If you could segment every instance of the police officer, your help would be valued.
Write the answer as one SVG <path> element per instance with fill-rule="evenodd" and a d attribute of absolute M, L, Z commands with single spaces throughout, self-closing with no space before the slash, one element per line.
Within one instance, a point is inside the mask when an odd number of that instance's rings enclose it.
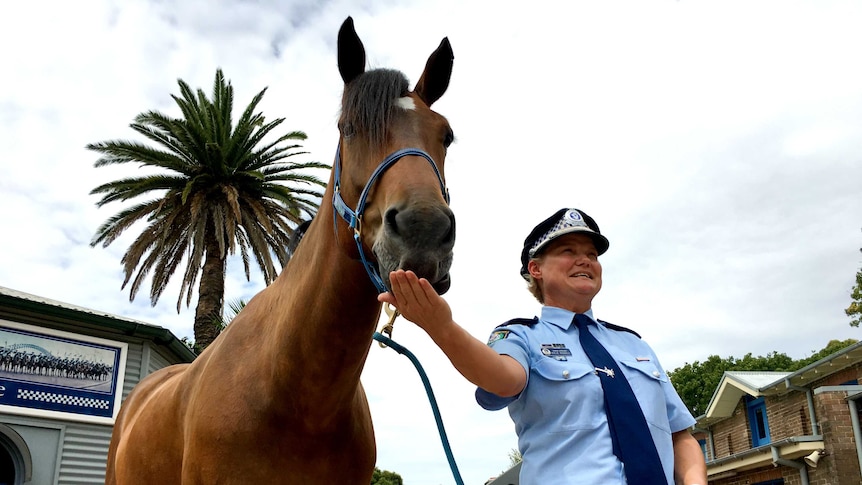
<path fill-rule="evenodd" d="M 688 430 L 695 421 L 673 388 L 652 349 L 635 332 L 595 319 L 590 304 L 602 286 L 602 267 L 598 259 L 610 246 L 593 219 L 581 210 L 565 208 L 558 211 L 537 225 L 525 240 L 521 256 L 521 274 L 527 281 L 530 292 L 543 304 L 540 318 L 516 319 L 496 328 L 485 345 L 453 321 L 451 309 L 425 279 L 419 279 L 413 272 L 400 270 L 390 273 L 391 292 L 381 294 L 378 300 L 394 305 L 404 317 L 424 329 L 462 375 L 477 386 L 476 399 L 481 406 L 492 411 L 507 407 L 516 428 L 522 460 L 521 485 L 557 485 L 590 484 L 601 485 L 658 483 L 692 485 L 706 485 L 706 469 L 701 448 Z M 629 389 L 631 410 L 613 411 L 619 386 Z M 635 459 L 625 453 L 640 434 L 645 448 L 636 448 Z M 636 416 L 643 429 L 613 416 Z M 595 347 L 611 360 L 596 365 Z M 640 476 L 644 467 L 649 473 Z"/>

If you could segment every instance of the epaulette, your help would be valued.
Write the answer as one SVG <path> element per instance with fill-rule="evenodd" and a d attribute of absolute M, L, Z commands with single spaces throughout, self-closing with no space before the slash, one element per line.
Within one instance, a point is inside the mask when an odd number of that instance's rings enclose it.
<path fill-rule="evenodd" d="M 521 325 L 531 326 L 535 325 L 538 321 L 537 316 L 532 318 L 515 318 L 497 326 L 500 327 L 516 324 Z"/>
<path fill-rule="evenodd" d="M 640 339 L 642 338 L 638 333 L 631 329 L 606 322 L 607 321 L 597 320 L 608 328 L 612 330 L 628 332 L 636 336 Z"/>

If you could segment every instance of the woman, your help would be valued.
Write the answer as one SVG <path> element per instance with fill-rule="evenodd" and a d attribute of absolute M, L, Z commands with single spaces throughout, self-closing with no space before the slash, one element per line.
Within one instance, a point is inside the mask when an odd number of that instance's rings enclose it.
<path fill-rule="evenodd" d="M 578 209 L 561 209 L 537 225 L 525 239 L 521 257 L 521 274 L 528 282 L 530 291 L 543 305 L 540 318 L 512 320 L 494 329 L 487 345 L 473 337 L 453 320 L 451 309 L 426 280 L 417 278 L 412 272 L 400 270 L 390 273 L 391 292 L 380 295 L 379 300 L 394 305 L 404 317 L 424 329 L 462 375 L 477 386 L 476 397 L 480 405 L 490 411 L 507 407 L 515 425 L 523 460 L 520 477 L 521 485 L 589 484 L 670 485 L 706 485 L 706 467 L 700 447 L 688 430 L 695 422 L 670 383 L 651 348 L 633 331 L 594 319 L 591 303 L 602 287 L 602 267 L 598 259 L 610 246 L 593 219 Z"/>

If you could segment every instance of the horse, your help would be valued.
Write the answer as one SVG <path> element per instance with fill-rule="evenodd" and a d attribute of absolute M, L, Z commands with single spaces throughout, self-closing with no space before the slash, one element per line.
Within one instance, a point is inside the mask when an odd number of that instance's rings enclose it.
<path fill-rule="evenodd" d="M 142 379 L 123 402 L 112 433 L 106 472 L 106 485 L 163 484 L 369 484 L 376 461 L 376 446 L 369 407 L 360 380 L 381 309 L 376 296 L 387 288 L 389 271 L 399 268 L 410 269 L 430 281 L 440 294 L 448 290 L 456 223 L 449 206 L 442 166 L 454 134 L 446 118 L 430 108 L 448 89 L 454 57 L 447 37 L 428 58 L 423 72 L 412 91 L 403 72 L 389 69 L 365 70 L 365 49 L 349 16 L 338 30 L 337 49 L 338 70 L 344 83 L 340 116 L 338 149 L 323 200 L 333 207 L 320 210 L 308 226 L 291 259 L 274 282 L 254 296 L 219 337 L 191 363 L 168 366 Z"/>

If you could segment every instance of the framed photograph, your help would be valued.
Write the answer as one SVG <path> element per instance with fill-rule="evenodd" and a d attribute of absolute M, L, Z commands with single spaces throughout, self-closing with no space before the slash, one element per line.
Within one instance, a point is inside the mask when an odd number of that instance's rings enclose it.
<path fill-rule="evenodd" d="M 23 415 L 81 421 L 113 425 L 120 406 L 128 348 L 125 343 L 18 323 L 0 320 L 0 412 Z"/>

